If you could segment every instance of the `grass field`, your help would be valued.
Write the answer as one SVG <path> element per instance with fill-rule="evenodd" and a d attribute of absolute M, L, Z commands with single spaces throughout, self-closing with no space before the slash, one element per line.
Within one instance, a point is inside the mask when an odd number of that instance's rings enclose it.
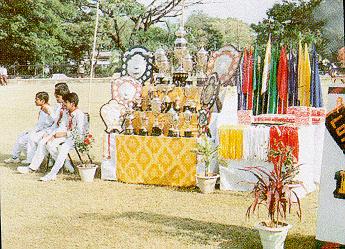
<path fill-rule="evenodd" d="M 252 249 L 261 248 L 259 234 L 251 227 L 261 219 L 254 216 L 250 221 L 245 219 L 245 213 L 251 199 L 248 193 L 217 191 L 213 194 L 207 195 L 200 194 L 194 189 L 188 190 L 164 187 L 125 184 L 97 179 L 91 184 L 82 183 L 75 175 L 60 175 L 56 181 L 46 183 L 37 181 L 43 173 L 21 175 L 16 172 L 17 164 L 7 165 L 1 162 L 10 156 L 17 134 L 33 126 L 37 119 L 37 109 L 34 105 L 35 92 L 46 90 L 52 97 L 54 84 L 40 84 L 10 85 L 0 88 L 0 139 L 1 215 L 2 249 L 65 248 L 214 248 L 245 248 Z M 288 221 L 294 226 L 289 233 L 286 243 L 286 249 L 302 249 L 315 248 L 315 240 L 317 201 L 317 193 L 312 193 L 302 200 L 302 223 L 293 213 Z M 101 138 L 104 127 L 98 115 L 100 106 L 110 99 L 110 84 L 94 84 L 91 88 L 91 120 L 97 144 L 93 151 L 96 161 L 101 161 Z M 88 104 L 88 85 L 75 83 L 70 86 L 71 90 L 77 92 L 80 97 L 80 108 L 87 112 Z M 55 98 L 50 102 L 55 105 Z"/>

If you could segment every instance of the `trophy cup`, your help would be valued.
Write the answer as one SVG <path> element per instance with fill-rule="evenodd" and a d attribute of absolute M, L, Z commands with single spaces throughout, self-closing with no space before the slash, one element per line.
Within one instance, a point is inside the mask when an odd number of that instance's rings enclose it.
<path fill-rule="evenodd" d="M 193 99 L 191 102 L 191 104 L 189 110 L 193 113 L 197 113 L 196 103 Z"/>
<path fill-rule="evenodd" d="M 190 85 L 186 85 L 186 87 L 184 87 L 185 103 L 183 107 L 183 112 L 184 112 L 189 109 L 190 109 L 191 105 L 193 104 L 193 100 L 191 99 L 193 95 L 193 87 Z"/>
<path fill-rule="evenodd" d="M 142 102 L 140 99 L 138 100 L 135 102 L 134 101 L 133 110 L 138 111 L 143 111 L 142 108 Z"/>
<path fill-rule="evenodd" d="M 171 113 L 172 117 L 172 125 L 168 132 L 168 136 L 171 137 L 179 137 L 179 128 L 178 130 L 179 118 L 178 113 L 174 112 L 176 113 Z"/>
<path fill-rule="evenodd" d="M 162 113 L 166 113 L 171 109 L 172 103 L 171 99 L 170 98 L 168 95 L 168 91 L 165 87 L 165 89 L 163 89 L 163 91 L 165 95 L 162 100 L 162 105 L 161 109 Z"/>
<path fill-rule="evenodd" d="M 166 64 L 167 58 L 165 52 L 162 48 L 158 48 L 154 54 L 156 65 L 159 71 L 155 79 L 155 83 L 158 84 L 162 84 L 162 80 L 165 76 L 164 67 L 165 62 Z"/>
<path fill-rule="evenodd" d="M 183 114 L 184 115 L 184 119 L 186 124 L 186 128 L 184 132 L 184 137 L 193 137 L 192 132 L 190 128 L 190 125 L 192 117 L 192 112 L 190 110 L 186 110 Z"/>
<path fill-rule="evenodd" d="M 127 112 L 126 121 L 127 121 L 127 125 L 125 130 L 125 134 L 128 135 L 133 135 L 134 133 L 134 129 L 132 123 L 133 118 L 134 120 L 133 109 L 129 109 Z"/>
<path fill-rule="evenodd" d="M 148 117 L 147 117 L 145 112 L 141 112 L 140 114 L 141 124 L 141 128 L 139 130 L 139 135 L 143 136 L 147 136 L 148 134 L 147 128 L 146 128 L 148 125 Z"/>
<path fill-rule="evenodd" d="M 162 134 L 162 130 L 159 125 L 158 118 L 158 117 L 161 112 L 161 101 L 158 96 L 158 94 L 156 94 L 156 96 L 152 99 L 151 103 L 151 107 L 154 117 L 154 121 L 152 129 L 152 136 L 159 136 Z"/>
<path fill-rule="evenodd" d="M 176 97 L 174 104 L 173 110 L 174 108 L 175 112 L 179 113 L 181 111 L 180 102 L 180 98 L 178 97 Z"/>
<path fill-rule="evenodd" d="M 208 56 L 208 52 L 202 47 L 197 53 L 197 71 L 196 75 L 197 81 L 197 86 L 202 86 L 206 83 L 207 79 L 207 74 L 206 76 L 205 71 L 207 64 Z"/>
<path fill-rule="evenodd" d="M 173 90 L 175 86 L 171 84 L 167 85 L 162 86 L 162 91 L 164 94 L 164 96 L 162 100 L 162 105 L 161 112 L 163 113 L 167 113 L 171 108 L 173 103 L 172 102 L 168 94 Z"/>

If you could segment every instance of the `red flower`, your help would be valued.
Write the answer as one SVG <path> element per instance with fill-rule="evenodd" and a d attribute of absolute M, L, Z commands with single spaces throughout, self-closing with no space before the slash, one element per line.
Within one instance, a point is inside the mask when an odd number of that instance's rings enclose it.
<path fill-rule="evenodd" d="M 90 144 L 90 141 L 87 137 L 84 141 L 85 144 L 88 145 Z"/>
<path fill-rule="evenodd" d="M 92 138 L 92 135 L 90 134 L 86 137 L 91 138 Z"/>

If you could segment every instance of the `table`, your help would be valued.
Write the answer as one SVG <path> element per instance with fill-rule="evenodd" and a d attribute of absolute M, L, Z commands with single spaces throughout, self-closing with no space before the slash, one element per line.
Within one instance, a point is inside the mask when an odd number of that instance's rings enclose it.
<path fill-rule="evenodd" d="M 196 138 L 182 138 L 145 136 L 127 135 L 115 135 L 116 153 L 116 172 L 117 180 L 125 183 L 163 185 L 170 186 L 188 187 L 195 186 L 196 182 L 195 178 L 197 159 L 196 154 L 191 150 L 196 148 Z"/>
<path fill-rule="evenodd" d="M 253 185 L 248 182 L 255 182 L 256 180 L 254 176 L 249 172 L 241 171 L 245 166 L 262 166 L 268 168 L 273 168 L 272 164 L 263 159 L 263 155 L 269 151 L 264 151 L 259 155 L 260 159 L 253 158 L 253 157 L 245 159 L 245 155 L 248 155 L 245 145 L 247 143 L 236 141 L 243 139 L 243 132 L 239 132 L 250 126 L 223 126 L 218 130 L 220 147 L 220 154 L 224 157 L 229 159 L 227 168 L 222 167 L 220 168 L 221 182 L 220 188 L 224 190 L 247 191 L 251 190 Z M 316 184 L 319 183 L 322 158 L 320 151 L 322 151 L 323 143 L 324 125 L 311 125 L 298 127 L 298 162 L 300 165 L 300 170 L 297 179 L 303 182 L 304 188 L 300 188 L 296 189 L 297 194 L 302 197 L 316 189 Z M 259 140 L 254 137 L 256 145 L 265 144 L 263 139 Z M 229 137 L 237 138 L 229 144 Z M 227 147 L 223 145 L 227 143 Z"/>

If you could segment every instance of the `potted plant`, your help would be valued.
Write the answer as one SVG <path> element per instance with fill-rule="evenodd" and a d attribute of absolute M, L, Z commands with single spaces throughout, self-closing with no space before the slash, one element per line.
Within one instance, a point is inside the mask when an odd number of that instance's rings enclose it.
<path fill-rule="evenodd" d="M 300 182 L 296 181 L 295 178 L 299 171 L 299 165 L 297 164 L 292 152 L 292 148 L 287 146 L 286 148 L 281 142 L 276 150 L 270 150 L 269 154 L 270 158 L 273 163 L 273 168 L 271 171 L 262 167 L 253 166 L 244 168 L 243 170 L 251 172 L 258 180 L 254 185 L 253 192 L 254 200 L 247 210 L 246 214 L 249 219 L 251 214 L 258 210 L 261 205 L 266 207 L 268 220 L 261 222 L 255 226 L 259 231 L 262 244 L 264 249 L 284 249 L 284 244 L 288 231 L 292 226 L 286 223 L 287 212 L 290 213 L 293 204 L 297 204 L 298 209 L 297 214 L 301 220 L 301 208 L 299 198 L 293 189 L 302 186 Z"/>
<path fill-rule="evenodd" d="M 197 142 L 197 146 L 195 150 L 193 150 L 197 155 L 200 162 L 204 163 L 204 173 L 200 175 L 201 174 L 196 174 L 197 181 L 197 185 L 203 194 L 204 193 L 211 193 L 215 190 L 215 186 L 217 179 L 220 175 L 213 173 L 210 172 L 210 168 L 211 162 L 213 159 L 217 158 L 218 146 L 214 146 L 214 145 L 208 137 L 204 134 L 199 137 Z"/>
<path fill-rule="evenodd" d="M 97 168 L 97 165 L 93 164 L 89 154 L 90 149 L 91 149 L 94 142 L 94 139 L 92 135 L 93 134 L 87 133 L 83 136 L 77 135 L 75 137 L 75 147 L 79 155 L 79 158 L 81 162 L 81 164 L 77 166 L 81 180 L 84 182 L 92 182 Z M 86 160 L 84 159 L 87 158 Z"/>

